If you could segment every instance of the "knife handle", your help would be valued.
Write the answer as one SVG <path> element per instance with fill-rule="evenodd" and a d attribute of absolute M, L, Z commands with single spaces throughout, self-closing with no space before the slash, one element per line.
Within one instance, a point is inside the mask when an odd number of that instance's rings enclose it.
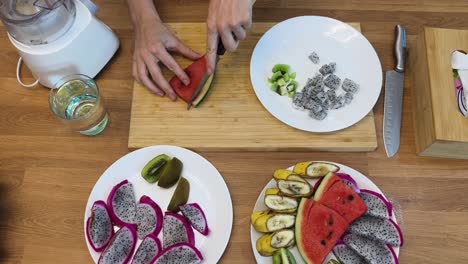
<path fill-rule="evenodd" d="M 217 55 L 220 56 L 224 55 L 226 51 L 222 41 L 221 37 L 219 37 L 218 42 L 217 51 Z"/>
<path fill-rule="evenodd" d="M 397 25 L 395 31 L 396 38 L 395 45 L 395 52 L 396 66 L 395 70 L 401 73 L 405 71 L 406 53 L 406 41 L 407 37 L 406 36 L 406 32 L 405 28 L 401 25 Z"/>

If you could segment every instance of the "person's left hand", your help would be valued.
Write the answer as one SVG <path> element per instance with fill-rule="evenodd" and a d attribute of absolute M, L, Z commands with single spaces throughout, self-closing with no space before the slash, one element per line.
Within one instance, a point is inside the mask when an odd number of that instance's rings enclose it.
<path fill-rule="evenodd" d="M 246 39 L 246 29 L 250 27 L 252 23 L 252 10 L 253 0 L 210 0 L 207 22 L 207 70 L 208 74 L 213 74 L 216 64 L 218 40 L 220 37 L 225 48 L 229 52 L 236 50 L 240 40 Z"/>

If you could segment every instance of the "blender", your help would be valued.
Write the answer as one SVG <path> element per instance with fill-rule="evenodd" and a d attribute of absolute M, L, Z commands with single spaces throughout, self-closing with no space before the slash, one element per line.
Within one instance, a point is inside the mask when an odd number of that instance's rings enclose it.
<path fill-rule="evenodd" d="M 90 0 L 0 0 L 0 17 L 7 31 L 9 39 L 20 55 L 17 67 L 17 78 L 20 84 L 26 87 L 30 87 L 40 83 L 47 87 L 52 88 L 56 82 L 65 76 L 75 74 L 83 74 L 94 78 L 113 56 L 119 47 L 119 40 L 111 29 L 95 17 L 96 7 Z M 30 84 L 24 84 L 19 77 L 19 72 L 22 61 L 30 70 L 37 82 Z"/>

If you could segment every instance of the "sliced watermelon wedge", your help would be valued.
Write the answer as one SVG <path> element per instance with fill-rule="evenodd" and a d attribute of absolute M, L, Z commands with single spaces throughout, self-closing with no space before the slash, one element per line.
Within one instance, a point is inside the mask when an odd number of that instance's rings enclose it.
<path fill-rule="evenodd" d="M 320 204 L 311 199 L 307 199 L 303 198 L 300 203 L 296 219 L 295 232 L 297 246 L 300 253 L 306 263 L 313 264 L 321 264 L 348 227 L 348 221 L 336 212 L 335 211 Z"/>
<path fill-rule="evenodd" d="M 350 223 L 362 215 L 368 210 L 365 204 L 359 196 L 353 189 L 343 182 L 341 178 L 335 175 L 327 175 L 322 182 L 318 188 L 314 196 L 314 199 L 322 204 L 335 211 L 346 219 Z"/>
<path fill-rule="evenodd" d="M 186 86 L 182 82 L 176 75 L 169 82 L 171 86 L 179 97 L 186 102 L 189 103 L 193 95 L 199 86 L 200 85 L 205 86 L 205 83 L 201 83 L 206 73 L 206 60 L 205 55 L 188 66 L 185 70 L 190 79 L 190 84 Z M 206 88 L 204 86 L 198 97 L 202 96 L 193 106 L 197 106 L 208 93 L 210 86 L 209 84 Z M 210 75 L 209 81 L 211 84 L 212 77 Z"/>

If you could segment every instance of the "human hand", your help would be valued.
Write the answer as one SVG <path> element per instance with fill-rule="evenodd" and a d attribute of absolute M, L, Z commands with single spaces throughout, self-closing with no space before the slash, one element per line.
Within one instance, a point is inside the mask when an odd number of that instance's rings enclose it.
<path fill-rule="evenodd" d="M 207 23 L 207 70 L 208 74 L 213 74 L 216 64 L 216 62 L 218 41 L 220 37 L 226 50 L 230 52 L 235 50 L 239 44 L 239 40 L 245 39 L 246 35 L 246 29 L 250 27 L 252 23 L 252 8 L 254 1 L 252 0 L 210 0 Z"/>
<path fill-rule="evenodd" d="M 163 75 L 160 67 L 160 63 L 164 64 L 171 71 L 187 86 L 190 82 L 189 77 L 172 56 L 170 52 L 178 53 L 191 60 L 196 60 L 202 56 L 186 46 L 164 25 L 162 21 L 157 18 L 152 18 L 141 21 L 135 27 L 135 43 L 133 59 L 133 77 L 139 82 L 158 95 L 161 96 L 167 95 L 172 100 L 176 100 L 177 96 Z"/>

